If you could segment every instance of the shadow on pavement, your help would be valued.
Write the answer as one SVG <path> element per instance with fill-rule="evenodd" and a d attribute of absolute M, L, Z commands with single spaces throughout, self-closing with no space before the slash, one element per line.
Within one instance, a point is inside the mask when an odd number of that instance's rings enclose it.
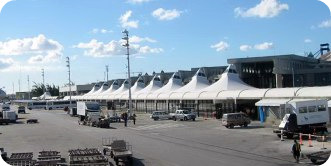
<path fill-rule="evenodd" d="M 237 127 L 237 126 L 232 129 L 251 129 L 264 128 L 264 126 L 253 126 L 241 127 Z"/>

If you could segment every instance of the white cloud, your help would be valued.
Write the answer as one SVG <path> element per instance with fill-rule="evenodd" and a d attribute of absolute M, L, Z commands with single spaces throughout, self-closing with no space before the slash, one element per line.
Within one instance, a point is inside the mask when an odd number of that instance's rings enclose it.
<path fill-rule="evenodd" d="M 265 42 L 263 43 L 254 45 L 254 48 L 257 50 L 267 50 L 273 48 L 273 43 L 269 42 Z"/>
<path fill-rule="evenodd" d="M 253 46 L 247 45 L 241 45 L 240 48 L 241 51 L 247 51 L 253 48 L 251 47 Z"/>
<path fill-rule="evenodd" d="M 80 43 L 74 46 L 74 48 L 76 48 L 85 49 L 84 54 L 88 56 L 97 57 L 107 57 L 120 55 L 124 55 L 126 54 L 126 50 L 122 45 L 124 41 L 120 40 L 121 41 L 117 41 L 113 40 L 108 43 L 99 42 L 95 39 L 94 39 L 87 43 Z M 151 48 L 148 46 L 141 46 L 138 44 L 130 44 L 130 55 L 139 54 L 159 53 L 163 52 L 163 48 Z"/>
<path fill-rule="evenodd" d="M 149 2 L 153 0 L 128 0 L 127 2 L 135 4 L 140 3 Z"/>
<path fill-rule="evenodd" d="M 157 9 L 152 12 L 152 16 L 159 19 L 160 20 L 172 20 L 180 16 L 182 12 L 183 11 L 179 11 L 175 9 L 170 10 L 166 10 L 162 8 L 159 8 Z"/>
<path fill-rule="evenodd" d="M 29 55 L 36 55 L 43 56 L 48 60 L 45 61 L 49 62 L 57 60 L 62 56 L 63 47 L 60 43 L 56 41 L 51 39 L 47 39 L 44 35 L 40 34 L 40 35 L 31 38 L 15 39 L 9 40 L 5 42 L 0 42 L 0 55 L 10 56 Z M 35 61 L 39 58 L 34 58 Z"/>
<path fill-rule="evenodd" d="M 113 31 L 112 30 L 102 29 L 94 28 L 92 31 L 92 33 L 97 34 L 97 33 L 101 33 L 105 34 L 108 33 L 112 33 Z"/>
<path fill-rule="evenodd" d="M 228 43 L 223 41 L 221 41 L 218 43 L 210 46 L 211 48 L 215 48 L 217 52 L 223 51 L 228 49 L 230 47 Z"/>
<path fill-rule="evenodd" d="M 329 20 L 324 21 L 317 26 L 320 28 L 331 28 L 331 19 Z"/>
<path fill-rule="evenodd" d="M 129 11 L 128 11 L 123 15 L 119 18 L 119 20 L 121 24 L 122 27 L 125 28 L 138 28 L 139 21 L 137 20 L 133 20 L 129 21 L 130 16 L 131 18 L 132 12 L 130 9 Z"/>
<path fill-rule="evenodd" d="M 152 0 L 128 0 L 127 2 L 135 4 L 140 3 L 149 2 Z"/>
<path fill-rule="evenodd" d="M 156 53 L 154 54 L 159 53 L 163 52 L 163 49 L 161 48 L 151 48 L 148 46 L 144 46 L 139 48 L 139 53 L 145 54 L 150 53 Z"/>
<path fill-rule="evenodd" d="M 313 41 L 310 39 L 305 39 L 304 42 L 307 43 L 311 43 Z"/>
<path fill-rule="evenodd" d="M 281 3 L 277 0 L 261 0 L 261 2 L 254 7 L 246 10 L 239 7 L 235 8 L 234 11 L 237 16 L 246 17 L 254 17 L 267 18 L 271 18 L 276 16 L 280 14 L 282 11 L 289 10 L 289 5 L 285 3 Z"/>
<path fill-rule="evenodd" d="M 157 41 L 148 37 L 140 38 L 142 37 L 136 36 L 132 36 L 129 38 L 129 42 L 132 43 L 149 42 L 152 43 L 158 42 Z"/>
<path fill-rule="evenodd" d="M 14 60 L 11 58 L 0 58 L 0 71 L 9 67 L 14 63 Z"/>

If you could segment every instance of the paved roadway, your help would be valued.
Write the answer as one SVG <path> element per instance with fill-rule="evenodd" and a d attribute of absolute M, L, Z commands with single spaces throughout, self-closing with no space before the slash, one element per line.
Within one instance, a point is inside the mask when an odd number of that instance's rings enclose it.
<path fill-rule="evenodd" d="M 62 111 L 58 110 L 47 111 L 43 110 L 27 110 L 28 114 L 19 114 L 20 118 L 17 124 L 12 124 L 5 126 L 0 126 L 0 147 L 4 147 L 9 154 L 15 152 L 34 152 L 35 159 L 39 151 L 44 150 L 55 150 L 60 151 L 63 157 L 67 157 L 68 149 L 73 148 L 98 147 L 101 148 L 102 138 L 110 138 L 115 137 L 119 139 L 124 139 L 132 145 L 135 159 L 135 165 L 157 166 L 217 166 L 221 165 L 234 166 L 241 165 L 250 166 L 262 165 L 266 166 L 271 165 L 295 165 L 294 161 L 290 153 L 291 149 L 292 140 L 287 140 L 281 143 L 276 135 L 272 134 L 271 129 L 252 126 L 245 128 L 226 129 L 225 127 L 220 126 L 220 121 L 216 120 L 207 120 L 199 119 L 195 122 L 187 121 L 188 122 L 167 120 L 161 121 L 154 121 L 150 119 L 144 114 L 138 114 L 137 122 L 134 126 L 131 121 L 126 129 L 122 123 L 112 124 L 113 129 L 103 129 L 78 125 L 78 117 L 70 117 Z M 39 124 L 25 124 L 27 118 L 38 118 Z"/>

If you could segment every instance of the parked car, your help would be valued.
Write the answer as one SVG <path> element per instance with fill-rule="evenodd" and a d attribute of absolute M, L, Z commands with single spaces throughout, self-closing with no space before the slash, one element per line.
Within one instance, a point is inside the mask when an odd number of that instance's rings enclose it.
<path fill-rule="evenodd" d="M 228 114 L 224 114 L 222 118 L 222 125 L 226 127 L 227 128 L 233 128 L 235 126 L 239 126 L 243 127 L 241 126 L 247 127 L 249 123 L 250 125 L 251 120 L 250 119 L 246 114 L 242 113 L 226 113 Z"/>
<path fill-rule="evenodd" d="M 27 113 L 25 111 L 25 107 L 23 106 L 19 106 L 18 109 L 18 113 L 25 113 L 23 114 Z"/>
<path fill-rule="evenodd" d="M 150 117 L 155 120 L 161 120 L 168 119 L 172 119 L 172 118 L 169 114 L 164 111 L 154 111 Z"/>
<path fill-rule="evenodd" d="M 183 120 L 185 121 L 190 120 L 195 121 L 196 115 L 190 111 L 188 110 L 176 110 L 176 112 L 172 114 L 171 115 L 173 119 L 174 120 L 176 121 L 178 119 L 182 121 Z"/>

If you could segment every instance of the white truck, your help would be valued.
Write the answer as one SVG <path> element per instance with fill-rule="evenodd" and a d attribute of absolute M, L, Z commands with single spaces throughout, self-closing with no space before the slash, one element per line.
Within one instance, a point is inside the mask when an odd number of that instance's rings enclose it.
<path fill-rule="evenodd" d="M 7 119 L 11 122 L 16 122 L 16 121 L 18 117 L 15 111 L 3 111 L 2 114 L 2 119 Z"/>
<path fill-rule="evenodd" d="M 99 122 L 101 118 L 100 111 L 101 113 L 100 104 L 97 102 L 77 102 L 77 114 L 79 119 L 78 123 L 80 124 L 92 126 L 96 126 Z"/>
<path fill-rule="evenodd" d="M 329 121 L 329 116 L 328 105 L 327 100 L 320 100 L 294 99 L 285 104 L 285 115 L 278 128 L 273 131 L 280 137 L 281 135 L 281 130 L 283 130 L 283 135 L 287 136 L 287 138 L 292 138 L 294 135 L 298 135 L 300 133 L 307 134 L 311 134 L 325 132 L 328 130 L 326 125 Z"/>
<path fill-rule="evenodd" d="M 170 115 L 173 119 L 175 121 L 178 119 L 182 121 L 184 120 L 185 121 L 190 120 L 195 121 L 196 117 L 196 115 L 190 111 L 188 110 L 176 110 L 176 112 L 175 113 L 171 113 Z"/>

